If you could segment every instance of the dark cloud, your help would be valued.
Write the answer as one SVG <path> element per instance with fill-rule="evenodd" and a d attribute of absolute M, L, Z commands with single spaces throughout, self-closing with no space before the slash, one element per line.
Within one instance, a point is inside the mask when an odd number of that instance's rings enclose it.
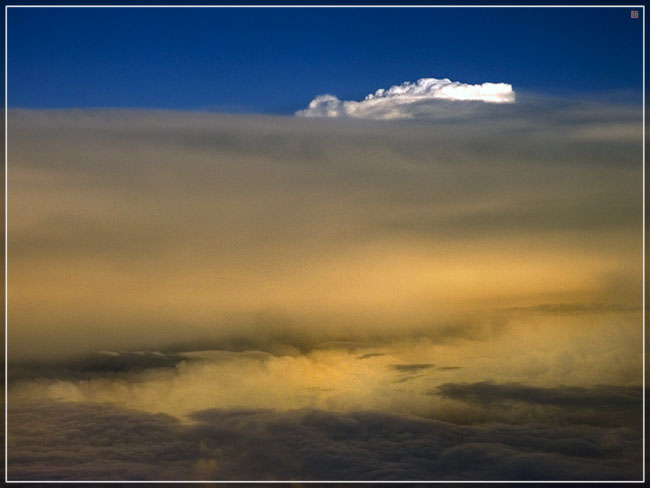
<path fill-rule="evenodd" d="M 384 353 L 366 353 L 368 354 L 364 354 L 357 357 L 357 359 L 368 359 L 374 357 L 378 357 L 383 356 L 386 354 Z"/>
<path fill-rule="evenodd" d="M 420 326 L 412 326 L 406 329 L 396 328 L 385 330 L 381 328 L 373 330 L 363 328 L 339 330 L 300 327 L 289 320 L 270 320 L 266 317 L 252 324 L 247 324 L 244 331 L 224 331 L 218 340 L 202 338 L 194 340 L 178 341 L 159 348 L 166 354 L 174 355 L 189 351 L 216 350 L 239 352 L 250 351 L 262 351 L 274 355 L 295 355 L 306 354 L 316 350 L 343 350 L 352 353 L 363 349 L 385 347 L 394 344 L 396 340 L 408 340 L 429 339 L 439 344 L 453 343 L 461 340 L 486 341 L 497 337 L 505 331 L 507 325 L 501 318 L 487 320 L 483 318 L 447 321 L 443 322 L 433 321 Z M 360 355 L 359 360 L 385 355 L 385 353 L 369 353 Z"/>
<path fill-rule="evenodd" d="M 108 351 L 103 351 L 77 358 L 65 360 L 43 362 L 39 361 L 22 361 L 11 363 L 8 368 L 10 381 L 39 378 L 44 379 L 54 379 L 77 380 L 94 378 L 98 376 L 132 375 L 149 369 L 162 368 L 173 368 L 180 363 L 190 359 L 180 354 L 166 354 L 154 351 L 122 351 L 118 352 Z"/>
<path fill-rule="evenodd" d="M 161 414 L 156 415 L 97 404 L 83 404 L 47 402 L 39 405 L 11 405 L 9 416 L 8 446 L 9 466 L 8 475 L 10 480 L 127 480 L 183 479 L 191 475 L 195 458 L 199 453 L 198 445 L 183 440 L 182 433 L 183 429 L 177 419 Z"/>
<path fill-rule="evenodd" d="M 393 364 L 389 367 L 396 372 L 400 376 L 392 383 L 403 383 L 408 382 L 420 377 L 424 376 L 423 372 L 436 367 L 432 364 L 426 363 L 412 363 L 408 364 Z"/>
<path fill-rule="evenodd" d="M 393 383 L 397 384 L 409 382 L 415 379 L 422 377 L 424 375 L 412 374 L 414 375 L 403 376 L 393 381 Z"/>
<path fill-rule="evenodd" d="M 429 393 L 439 394 L 446 397 L 467 402 L 484 404 L 497 403 L 507 401 L 521 402 L 530 404 L 549 405 L 570 408 L 574 407 L 579 408 L 614 409 L 640 408 L 642 399 L 642 389 L 638 387 L 609 386 L 579 387 L 562 386 L 545 388 L 528 386 L 515 383 L 505 384 L 497 384 L 489 382 L 479 382 L 475 383 L 444 383 Z"/>
<path fill-rule="evenodd" d="M 183 424 L 169 417 L 95 404 L 48 403 L 11 405 L 9 416 L 9 480 L 125 480 L 201 479 L 207 480 L 632 480 L 641 478 L 641 438 L 635 430 L 592 426 L 508 425 L 460 426 L 438 421 L 368 412 L 337 413 L 309 410 L 283 412 L 249 409 L 211 409 L 193 413 L 193 424 Z"/>
<path fill-rule="evenodd" d="M 394 364 L 389 366 L 397 372 L 404 373 L 415 373 L 424 370 L 433 368 L 435 365 L 427 363 L 420 364 L 415 363 L 411 364 Z"/>

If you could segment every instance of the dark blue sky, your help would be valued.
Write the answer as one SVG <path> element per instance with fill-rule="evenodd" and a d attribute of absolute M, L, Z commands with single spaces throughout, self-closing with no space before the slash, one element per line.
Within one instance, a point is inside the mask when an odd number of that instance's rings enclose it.
<path fill-rule="evenodd" d="M 629 8 L 549 9 L 457 9 L 156 9 L 10 8 L 8 15 L 8 86 L 10 107 L 48 108 L 59 107 L 130 107 L 285 113 L 304 107 L 316 94 L 331 93 L 342 99 L 358 99 L 379 88 L 424 77 L 448 78 L 467 83 L 508 82 L 519 92 L 533 92 L 558 96 L 592 96 L 602 93 L 627 93 L 640 98 L 642 83 L 642 19 L 631 19 Z"/>

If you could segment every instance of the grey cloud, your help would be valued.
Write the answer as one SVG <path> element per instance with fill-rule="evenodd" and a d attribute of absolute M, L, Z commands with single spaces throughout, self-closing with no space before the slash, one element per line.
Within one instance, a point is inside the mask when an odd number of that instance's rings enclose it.
<path fill-rule="evenodd" d="M 366 353 L 368 354 L 364 354 L 357 357 L 357 359 L 368 359 L 374 357 L 380 357 L 385 355 L 385 353 Z"/>
<path fill-rule="evenodd" d="M 628 430 L 612 431 L 608 429 L 540 426 L 500 426 L 462 427 L 441 422 L 366 412 L 342 414 L 313 411 L 278 413 L 266 411 L 255 415 L 248 411 L 242 417 L 231 411 L 208 410 L 195 414 L 194 418 L 205 423 L 196 427 L 197 431 L 218 425 L 222 436 L 231 431 L 235 440 L 233 451 L 244 453 L 244 459 L 233 459 L 230 468 L 242 474 L 249 468 L 247 444 L 254 442 L 259 449 L 256 453 L 261 456 L 267 452 L 279 453 L 268 463 L 260 463 L 256 467 L 261 478 L 267 478 L 269 470 L 276 476 L 287 479 L 410 479 L 414 480 L 455 479 L 611 479 L 639 476 L 639 438 Z M 608 436 L 616 437 L 618 444 L 607 444 Z M 217 441 L 214 446 L 223 445 Z"/>
<path fill-rule="evenodd" d="M 396 364 L 390 365 L 392 369 L 398 372 L 403 373 L 414 373 L 419 372 L 423 370 L 429 369 L 434 367 L 434 365 L 428 363 L 420 364 L 415 363 L 411 364 Z"/>
<path fill-rule="evenodd" d="M 394 385 L 395 384 L 406 383 L 416 379 L 424 376 L 425 375 L 417 374 L 411 374 L 403 376 L 402 376 L 397 379 L 393 380 Z"/>
<path fill-rule="evenodd" d="M 208 350 L 198 347 L 194 350 L 170 351 L 165 352 L 151 351 L 102 351 L 76 358 L 47 361 L 18 361 L 10 362 L 8 369 L 10 383 L 27 380 L 56 380 L 79 381 L 95 379 L 110 379 L 136 381 L 149 379 L 148 375 L 138 376 L 143 373 L 148 373 L 152 370 L 164 370 L 176 368 L 183 363 L 191 362 L 195 363 L 202 362 L 214 364 L 222 362 L 241 361 L 256 361 L 263 362 L 274 356 L 270 353 L 257 350 L 248 350 L 238 351 L 218 349 Z"/>
<path fill-rule="evenodd" d="M 42 405 L 12 405 L 10 409 L 9 454 L 9 480 L 118 479 L 293 480 L 633 480 L 641 477 L 641 447 L 638 432 L 629 429 L 588 426 L 554 426 L 550 424 L 461 426 L 438 421 L 368 412 L 337 413 L 309 410 L 283 412 L 247 409 L 212 409 L 192 414 L 193 424 L 182 424 L 168 417 L 94 404 L 47 403 Z"/>
<path fill-rule="evenodd" d="M 42 404 L 19 405 L 13 404 L 10 408 L 10 423 L 8 435 L 8 445 L 9 465 L 8 476 L 10 480 L 127 480 L 184 479 L 192 475 L 193 459 L 199 454 L 199 446 L 182 439 L 182 427 L 176 419 L 162 414 L 157 415 L 121 409 L 105 405 L 46 402 Z"/>
<path fill-rule="evenodd" d="M 102 351 L 77 358 L 54 361 L 24 361 L 12 362 L 8 368 L 10 381 L 29 379 L 53 379 L 80 380 L 94 378 L 100 376 L 128 375 L 133 379 L 133 375 L 149 369 L 164 368 L 173 368 L 183 361 L 191 359 L 181 354 L 166 354 L 155 351 Z"/>
<path fill-rule="evenodd" d="M 170 354 L 182 353 L 187 351 L 216 350 L 240 352 L 249 351 L 260 351 L 274 355 L 298 355 L 317 350 L 344 350 L 353 353 L 358 350 L 389 345 L 397 339 L 410 339 L 427 338 L 442 344 L 462 340 L 472 340 L 481 341 L 493 338 L 504 331 L 505 326 L 503 322 L 487 321 L 479 319 L 429 324 L 411 327 L 406 330 L 397 329 L 369 331 L 361 328 L 341 330 L 303 329 L 292 323 L 265 319 L 253 325 L 247 324 L 244 333 L 237 331 L 225 331 L 218 340 L 209 340 L 202 338 L 191 341 L 179 341 L 162 348 L 163 352 Z M 386 353 L 369 353 L 361 355 L 358 359 L 366 359 L 382 356 Z"/>
<path fill-rule="evenodd" d="M 581 387 L 565 386 L 550 387 L 546 388 L 528 386 L 515 383 L 505 384 L 497 384 L 489 382 L 479 382 L 477 383 L 446 383 L 439 386 L 430 393 L 466 402 L 486 404 L 511 401 L 543 405 L 550 405 L 568 408 L 573 407 L 581 408 L 614 409 L 640 408 L 642 396 L 642 389 L 638 387 L 610 386 Z"/>

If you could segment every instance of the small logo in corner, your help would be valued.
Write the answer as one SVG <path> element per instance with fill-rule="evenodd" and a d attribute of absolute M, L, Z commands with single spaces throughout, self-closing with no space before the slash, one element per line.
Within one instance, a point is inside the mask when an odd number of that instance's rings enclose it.
<path fill-rule="evenodd" d="M 634 19 L 638 18 L 639 14 L 638 16 L 638 11 L 636 10 L 631 10 L 631 18 L 635 18 Z"/>

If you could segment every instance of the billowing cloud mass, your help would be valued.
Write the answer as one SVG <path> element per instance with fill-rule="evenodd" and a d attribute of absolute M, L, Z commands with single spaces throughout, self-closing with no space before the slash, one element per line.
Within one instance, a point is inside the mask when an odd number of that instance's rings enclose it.
<path fill-rule="evenodd" d="M 269 409 L 209 409 L 192 413 L 189 423 L 182 423 L 173 417 L 96 404 L 46 402 L 41 405 L 19 404 L 9 412 L 14 422 L 9 439 L 9 480 L 16 480 L 345 480 L 635 480 L 640 478 L 640 437 L 629 427 L 608 428 L 600 426 L 509 425 L 462 426 L 428 419 L 397 416 L 368 411 L 341 413 L 307 409 L 280 412 Z"/>
<path fill-rule="evenodd" d="M 450 109 L 443 102 L 461 102 L 514 103 L 516 94 L 509 83 L 486 83 L 474 85 L 451 81 L 450 79 L 423 78 L 414 83 L 406 81 L 400 85 L 395 85 L 387 89 L 379 89 L 373 94 L 367 95 L 363 101 L 343 101 L 330 94 L 319 95 L 310 102 L 309 108 L 295 112 L 298 117 L 346 117 L 366 119 L 395 119 L 420 118 L 436 115 L 436 112 L 443 112 Z"/>

